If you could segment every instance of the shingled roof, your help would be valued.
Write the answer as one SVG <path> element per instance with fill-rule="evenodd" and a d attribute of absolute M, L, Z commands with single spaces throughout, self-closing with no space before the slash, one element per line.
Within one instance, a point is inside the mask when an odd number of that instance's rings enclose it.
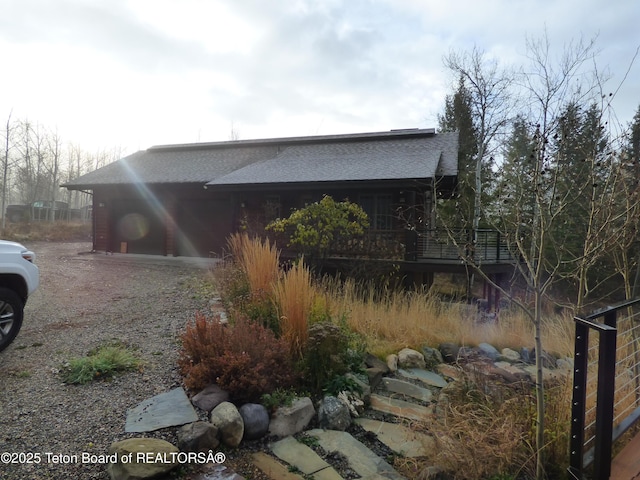
<path fill-rule="evenodd" d="M 192 183 L 222 188 L 258 185 L 369 180 L 391 180 L 418 179 L 457 175 L 458 133 L 437 133 L 432 129 L 412 129 L 395 131 L 357 134 L 283 138 L 157 146 L 136 153 L 65 184 L 68 189 L 91 189 L 101 186 L 137 183 L 154 184 L 185 184 Z"/>

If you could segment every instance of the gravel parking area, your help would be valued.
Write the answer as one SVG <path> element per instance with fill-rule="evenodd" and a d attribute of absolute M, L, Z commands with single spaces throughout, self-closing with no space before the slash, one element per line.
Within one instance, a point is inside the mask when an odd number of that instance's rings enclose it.
<path fill-rule="evenodd" d="M 13 344 L 0 354 L 0 452 L 40 454 L 40 463 L 0 463 L 0 478 L 5 480 L 54 478 L 87 479 L 108 479 L 105 464 L 66 462 L 62 455 L 106 454 L 111 443 L 132 436 L 124 433 L 126 411 L 147 398 L 179 386 L 181 382 L 176 366 L 177 352 L 176 335 L 193 316 L 195 311 L 208 308 L 209 299 L 202 295 L 202 283 L 206 270 L 200 265 L 168 258 L 152 259 L 141 257 L 85 253 L 92 247 L 87 243 L 48 243 L 32 242 L 25 245 L 36 253 L 41 273 L 41 288 L 28 300 L 23 328 Z M 134 347 L 144 363 L 143 371 L 122 374 L 109 381 L 99 381 L 83 386 L 66 385 L 61 380 L 58 369 L 71 358 L 84 356 L 92 349 L 114 339 Z M 147 435 L 175 442 L 173 428 Z M 12 461 L 36 460 L 35 456 L 13 456 Z"/>

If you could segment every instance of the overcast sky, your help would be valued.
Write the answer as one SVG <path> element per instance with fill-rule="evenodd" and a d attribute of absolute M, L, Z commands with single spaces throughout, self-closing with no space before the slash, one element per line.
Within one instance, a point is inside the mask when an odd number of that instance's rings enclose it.
<path fill-rule="evenodd" d="M 640 43 L 640 1 L 634 0 L 248 0 L 0 0 L 0 125 L 13 110 L 13 118 L 28 119 L 58 131 L 64 141 L 79 144 L 88 150 L 121 146 L 128 153 L 157 144 L 228 140 L 233 129 L 240 139 L 377 131 L 417 127 L 436 127 L 446 94 L 451 92 L 453 79 L 441 59 L 451 50 L 467 51 L 475 47 L 506 64 L 522 65 L 526 37 L 541 38 L 546 28 L 552 47 L 559 52 L 570 39 L 598 37 L 599 66 L 610 70 L 612 87 L 622 81 Z M 640 57 L 617 96 L 616 113 L 628 122 L 640 103 Z"/>

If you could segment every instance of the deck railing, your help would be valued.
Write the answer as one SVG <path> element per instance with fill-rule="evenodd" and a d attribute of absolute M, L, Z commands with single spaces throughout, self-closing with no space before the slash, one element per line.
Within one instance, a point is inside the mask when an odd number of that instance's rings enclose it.
<path fill-rule="evenodd" d="M 402 229 L 394 230 L 369 230 L 363 235 L 339 241 L 331 248 L 329 255 L 333 257 L 374 259 L 383 260 L 425 262 L 462 263 L 465 258 L 472 258 L 476 264 L 512 263 L 514 258 L 508 248 L 505 240 L 497 230 L 481 229 L 477 231 L 477 240 L 474 247 L 471 231 L 467 229 L 422 229 L 418 230 Z M 279 244 L 286 243 L 283 239 L 279 239 Z"/>
<path fill-rule="evenodd" d="M 575 349 L 569 472 L 572 478 L 582 480 L 587 478 L 606 479 L 610 478 L 613 443 L 640 419 L 640 298 L 604 309 L 587 316 L 575 317 Z M 598 335 L 593 338 L 589 338 L 592 331 Z"/>
<path fill-rule="evenodd" d="M 490 229 L 479 229 L 476 233 L 476 241 L 474 245 L 472 231 L 468 229 L 434 229 L 419 232 L 417 256 L 417 260 L 462 260 L 462 258 L 473 259 L 475 264 L 513 262 L 514 258 L 509 249 L 506 241 L 499 231 Z"/>

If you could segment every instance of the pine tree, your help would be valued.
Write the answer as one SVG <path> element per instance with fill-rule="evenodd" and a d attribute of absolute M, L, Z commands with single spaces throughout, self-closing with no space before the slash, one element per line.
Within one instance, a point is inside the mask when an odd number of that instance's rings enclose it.
<path fill-rule="evenodd" d="M 465 84 L 464 78 L 460 76 L 457 89 L 453 94 L 446 96 L 444 114 L 439 117 L 439 128 L 443 132 L 459 131 L 458 170 L 458 189 L 453 206 L 448 201 L 439 212 L 440 218 L 445 225 L 453 227 L 467 227 L 472 224 L 474 211 L 474 197 L 475 193 L 474 180 L 478 147 L 477 135 L 472 116 L 471 96 Z"/>

